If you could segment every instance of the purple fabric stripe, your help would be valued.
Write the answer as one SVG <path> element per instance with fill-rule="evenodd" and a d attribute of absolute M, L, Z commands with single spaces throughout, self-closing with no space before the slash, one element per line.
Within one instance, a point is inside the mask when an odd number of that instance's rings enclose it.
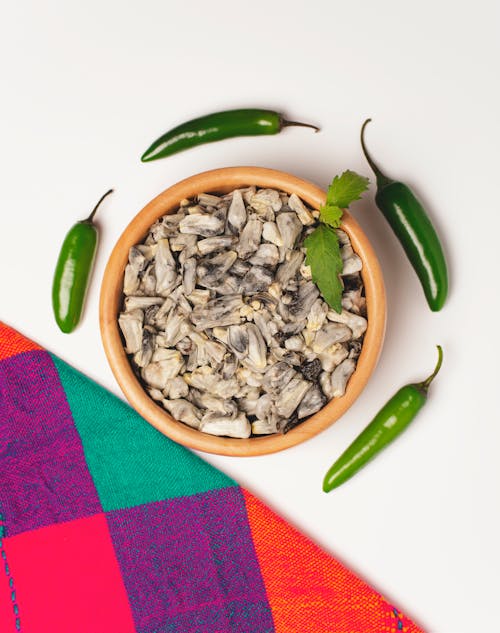
<path fill-rule="evenodd" d="M 96 490 L 86 464 L 80 438 L 74 426 L 70 410 L 56 370 L 49 354 L 41 350 L 34 350 L 6 359 L 0 363 L 0 462 L 2 470 L 0 474 L 0 504 L 9 526 L 9 535 L 94 514 L 102 511 Z"/>
<path fill-rule="evenodd" d="M 175 633 L 269 633 L 274 631 L 272 617 L 254 548 L 243 496 L 238 486 L 181 498 L 173 499 L 106 513 L 115 549 L 129 597 L 138 633 L 170 632 Z"/>

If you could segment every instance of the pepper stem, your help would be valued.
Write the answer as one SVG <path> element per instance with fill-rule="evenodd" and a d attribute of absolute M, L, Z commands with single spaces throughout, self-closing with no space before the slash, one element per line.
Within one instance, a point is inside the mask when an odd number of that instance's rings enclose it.
<path fill-rule="evenodd" d="M 115 190 L 111 189 L 110 189 L 101 197 L 88 217 L 83 221 L 88 223 L 92 223 L 94 216 L 103 200 L 110 194 Z"/>
<path fill-rule="evenodd" d="M 364 121 L 361 130 L 360 137 L 362 149 L 366 159 L 375 174 L 377 182 L 377 188 L 379 189 L 389 184 L 393 181 L 384 174 L 373 160 L 366 147 L 364 141 L 364 132 L 366 125 L 372 120 L 369 118 Z"/>
<path fill-rule="evenodd" d="M 280 129 L 290 126 L 297 126 L 310 128 L 315 130 L 316 133 L 320 131 L 320 128 L 312 124 L 304 123 L 303 122 L 289 121 L 281 118 L 280 123 Z"/>
<path fill-rule="evenodd" d="M 424 381 L 417 384 L 418 388 L 426 393 L 431 383 L 438 373 L 441 367 L 443 359 L 443 352 L 441 346 L 437 344 L 438 356 L 438 360 L 436 364 L 435 368 L 431 375 Z"/>

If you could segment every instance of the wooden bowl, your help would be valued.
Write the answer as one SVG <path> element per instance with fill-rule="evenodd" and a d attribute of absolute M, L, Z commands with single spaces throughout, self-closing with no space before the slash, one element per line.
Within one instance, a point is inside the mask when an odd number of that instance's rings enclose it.
<path fill-rule="evenodd" d="M 226 193 L 237 188 L 253 185 L 295 193 L 312 207 L 318 209 L 325 201 L 326 193 L 314 184 L 280 171 L 255 167 L 236 167 L 212 170 L 188 178 L 172 186 L 148 203 L 129 224 L 119 239 L 111 255 L 103 277 L 100 300 L 100 328 L 105 351 L 112 370 L 124 394 L 132 406 L 159 431 L 185 446 L 204 451 L 224 455 L 251 456 L 276 452 L 300 443 L 314 436 L 332 424 L 348 409 L 364 388 L 377 362 L 384 338 L 386 315 L 385 293 L 382 275 L 376 255 L 360 227 L 348 212 L 344 212 L 342 228 L 348 233 L 354 250 L 363 261 L 362 276 L 365 288 L 368 318 L 368 326 L 355 372 L 350 379 L 344 396 L 331 401 L 315 414 L 287 433 L 241 439 L 213 436 L 194 429 L 176 420 L 150 398 L 136 376 L 124 350 L 117 320 L 123 297 L 122 293 L 124 270 L 128 260 L 129 248 L 144 239 L 150 226 L 161 216 L 176 209 L 183 198 L 191 198 L 200 193 Z"/>

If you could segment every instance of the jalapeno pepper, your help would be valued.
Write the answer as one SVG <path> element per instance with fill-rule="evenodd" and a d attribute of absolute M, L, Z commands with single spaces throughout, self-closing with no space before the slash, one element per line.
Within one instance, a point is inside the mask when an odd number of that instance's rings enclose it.
<path fill-rule="evenodd" d="M 438 361 L 432 374 L 424 382 L 405 385 L 388 401 L 369 424 L 336 461 L 328 471 L 323 482 L 323 492 L 328 492 L 337 487 L 349 479 L 356 473 L 369 461 L 406 429 L 425 403 L 429 386 L 439 371 L 443 357 L 442 348 L 438 346 Z"/>
<path fill-rule="evenodd" d="M 361 145 L 366 158 L 376 176 L 377 184 L 376 203 L 398 238 L 421 282 L 428 303 L 432 311 L 439 311 L 444 305 L 448 290 L 448 277 L 445 256 L 438 236 L 423 206 L 409 187 L 401 182 L 393 180 L 382 173 L 367 151 L 364 141 L 364 131 L 366 126 L 371 119 L 367 119 L 364 123 L 361 130 Z"/>
<path fill-rule="evenodd" d="M 313 125 L 284 119 L 281 114 L 273 111 L 260 109 L 238 109 L 214 113 L 186 122 L 168 131 L 154 142 L 141 157 L 141 161 L 147 162 L 162 158 L 183 150 L 202 144 L 239 136 L 268 135 L 279 133 L 284 127 L 293 126 L 309 127 L 319 132 L 319 128 Z"/>
<path fill-rule="evenodd" d="M 109 190 L 101 198 L 94 208 L 89 217 L 76 223 L 67 234 L 61 248 L 55 271 L 52 290 L 52 301 L 55 318 L 60 329 L 65 333 L 69 333 L 73 331 L 79 322 L 84 304 L 89 280 L 95 257 L 98 235 L 97 228 L 93 223 L 93 219 L 97 210 L 101 203 L 113 190 Z"/>

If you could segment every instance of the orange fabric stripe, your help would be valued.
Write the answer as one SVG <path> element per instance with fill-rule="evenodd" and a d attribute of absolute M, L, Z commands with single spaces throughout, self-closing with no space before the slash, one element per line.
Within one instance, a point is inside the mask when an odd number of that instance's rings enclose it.
<path fill-rule="evenodd" d="M 16 331 L 0 321 L 0 360 L 8 358 L 24 352 L 43 348 L 23 336 Z"/>
<path fill-rule="evenodd" d="M 393 633 L 423 633 L 421 629 L 386 602 L 383 597 L 341 564 L 292 527 L 251 494 L 244 490 L 247 511 L 255 547 L 273 616 L 277 633 Z"/>

